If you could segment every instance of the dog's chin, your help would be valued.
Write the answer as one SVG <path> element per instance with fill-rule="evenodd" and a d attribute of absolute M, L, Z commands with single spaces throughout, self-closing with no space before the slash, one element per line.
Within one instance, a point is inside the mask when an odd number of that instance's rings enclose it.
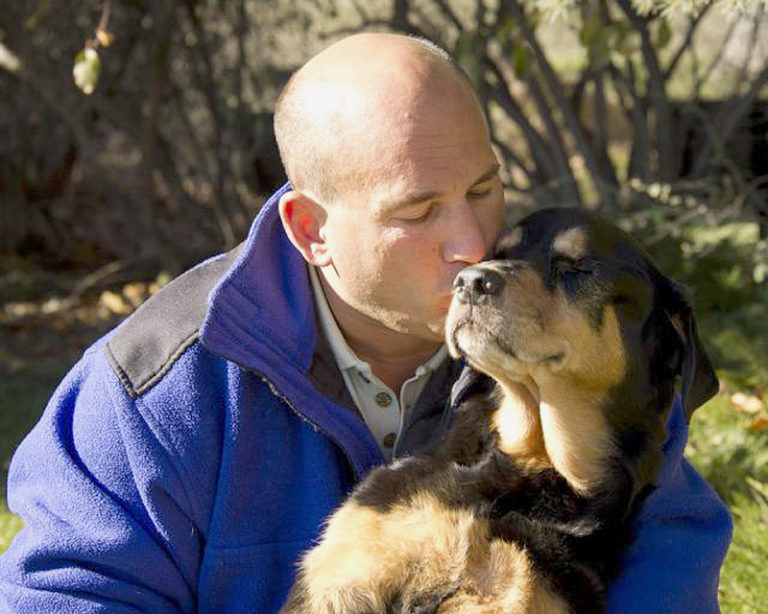
<path fill-rule="evenodd" d="M 569 352 L 565 349 L 545 350 L 539 351 L 519 348 L 489 331 L 479 329 L 469 318 L 455 323 L 448 328 L 446 337 L 448 349 L 451 356 L 456 359 L 464 357 L 472 367 L 500 381 L 511 379 L 516 380 L 530 376 L 543 369 L 552 372 L 561 371 L 566 362 Z"/>
<path fill-rule="evenodd" d="M 487 333 L 479 333 L 469 322 L 457 327 L 447 336 L 449 352 L 455 358 L 464 357 L 473 368 L 501 381 L 513 378 L 517 375 L 524 376 L 527 372 L 526 363 L 516 358 L 514 354 L 500 345 L 497 339 Z"/>

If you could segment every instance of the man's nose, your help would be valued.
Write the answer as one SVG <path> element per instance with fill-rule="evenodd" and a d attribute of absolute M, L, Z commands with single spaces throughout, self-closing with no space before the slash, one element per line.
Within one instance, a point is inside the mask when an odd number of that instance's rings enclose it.
<path fill-rule="evenodd" d="M 449 238 L 443 246 L 443 257 L 446 262 L 461 262 L 469 264 L 479 263 L 486 255 L 491 237 L 486 237 L 481 221 L 468 203 L 465 203 L 460 214 L 454 215 L 449 232 Z"/>
<path fill-rule="evenodd" d="M 480 266 L 473 266 L 465 269 L 458 274 L 454 282 L 455 294 L 456 298 L 460 303 L 479 304 L 500 293 L 504 285 L 504 279 L 500 274 L 493 270 Z"/>

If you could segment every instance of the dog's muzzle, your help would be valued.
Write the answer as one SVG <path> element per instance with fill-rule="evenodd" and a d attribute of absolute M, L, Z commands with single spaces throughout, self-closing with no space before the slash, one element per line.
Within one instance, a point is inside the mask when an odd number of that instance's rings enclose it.
<path fill-rule="evenodd" d="M 473 265 L 460 272 L 454 280 L 455 298 L 459 303 L 477 305 L 499 294 L 504 286 L 504 278 L 497 272 L 481 265 Z"/>

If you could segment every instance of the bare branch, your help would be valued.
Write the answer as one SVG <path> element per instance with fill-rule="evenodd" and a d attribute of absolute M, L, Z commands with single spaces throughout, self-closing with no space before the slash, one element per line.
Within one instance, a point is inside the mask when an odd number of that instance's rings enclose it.
<path fill-rule="evenodd" d="M 443 15 L 447 17 L 450 21 L 459 31 L 463 31 L 465 28 L 465 26 L 445 0 L 431 0 L 440 10 Z"/>
<path fill-rule="evenodd" d="M 534 34 L 533 30 L 530 26 L 521 28 L 526 41 L 534 53 L 543 78 L 557 106 L 561 110 L 566 125 L 571 133 L 588 170 L 592 178 L 600 199 L 602 206 L 612 209 L 617 205 L 614 191 L 611 186 L 618 186 L 618 181 L 613 170 L 609 168 L 609 174 L 604 174 L 595 156 L 588 138 L 579 119 L 569 104 L 561 83 Z M 503 6 L 517 19 L 524 24 L 526 19 L 523 9 L 517 0 L 507 0 L 502 2 Z"/>
<path fill-rule="evenodd" d="M 737 87 L 746 80 L 750 65 L 750 61 L 752 57 L 757 43 L 762 17 L 762 10 L 752 19 L 752 28 L 746 50 L 745 57 L 738 73 L 734 81 Z"/>
<path fill-rule="evenodd" d="M 647 96 L 654 113 L 658 164 L 657 175 L 663 181 L 669 181 L 677 175 L 677 168 L 675 162 L 672 140 L 672 128 L 671 113 L 665 89 L 665 81 L 651 37 L 648 26 L 649 20 L 637 14 L 634 8 L 629 0 L 617 0 L 619 5 L 641 36 L 641 51 L 648 76 Z"/>
<path fill-rule="evenodd" d="M 551 109 L 535 76 L 531 76 L 527 82 L 528 90 L 537 108 L 540 117 L 546 128 L 549 139 L 549 147 L 556 170 L 556 174 L 553 178 L 563 182 L 562 185 L 565 190 L 566 199 L 575 204 L 581 204 L 582 200 L 577 188 L 575 179 L 568 160 L 568 156 L 562 139 L 560 127 L 556 123 Z"/>
<path fill-rule="evenodd" d="M 703 75 L 698 78 L 694 87 L 693 98 L 696 101 L 700 100 L 702 88 L 707 82 L 717 66 L 718 66 L 725 56 L 725 51 L 732 39 L 736 28 L 740 20 L 739 16 L 732 17 L 727 31 L 718 50 L 714 55 L 713 59 L 708 66 Z"/>
<path fill-rule="evenodd" d="M 632 148 L 627 173 L 629 177 L 636 176 L 646 181 L 650 179 L 650 144 L 648 138 L 647 114 L 644 102 L 636 90 L 634 69 L 632 63 L 628 60 L 627 67 L 629 75 L 624 74 L 613 63 L 609 64 L 608 70 L 620 99 L 623 108 L 632 126 L 633 131 Z M 631 99 L 631 105 L 625 98 Z"/>
<path fill-rule="evenodd" d="M 747 114 L 762 90 L 768 83 L 768 67 L 764 67 L 753 81 L 747 93 L 736 102 L 730 105 L 713 121 L 713 125 L 720 128 L 715 138 L 709 138 L 697 157 L 693 167 L 692 176 L 698 177 L 707 171 L 708 166 L 713 156 L 718 150 L 722 151 L 730 138 L 738 127 L 743 118 Z"/>
<path fill-rule="evenodd" d="M 669 80 L 670 76 L 673 74 L 686 50 L 690 49 L 692 52 L 692 44 L 695 33 L 704 16 L 707 14 L 714 4 L 713 0 L 710 0 L 701 10 L 696 16 L 689 18 L 688 25 L 684 39 L 675 53 L 667 67 L 663 72 L 663 78 L 665 82 Z"/>
<path fill-rule="evenodd" d="M 505 157 L 513 162 L 517 168 L 519 168 L 529 180 L 532 178 L 533 173 L 526 165 L 523 159 L 515 152 L 502 140 L 494 138 L 493 141 L 496 146 L 501 150 Z"/>
<path fill-rule="evenodd" d="M 490 83 L 488 89 L 494 102 L 517 124 L 526 140 L 531 155 L 537 166 L 545 172 L 547 176 L 552 177 L 557 176 L 556 164 L 551 157 L 548 145 L 532 124 L 517 102 L 510 94 L 510 88 L 502 71 L 495 63 L 491 62 L 490 67 L 502 87 L 493 87 Z"/>

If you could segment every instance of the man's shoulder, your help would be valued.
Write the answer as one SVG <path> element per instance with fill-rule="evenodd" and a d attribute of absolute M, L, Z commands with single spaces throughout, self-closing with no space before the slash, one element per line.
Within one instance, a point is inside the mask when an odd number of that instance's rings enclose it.
<path fill-rule="evenodd" d="M 161 380 L 185 352 L 197 342 L 200 329 L 207 314 L 209 294 L 237 259 L 241 246 L 212 258 L 189 270 L 171 282 L 145 303 L 116 329 L 104 345 L 104 351 L 112 369 L 131 398 L 138 398 Z"/>

